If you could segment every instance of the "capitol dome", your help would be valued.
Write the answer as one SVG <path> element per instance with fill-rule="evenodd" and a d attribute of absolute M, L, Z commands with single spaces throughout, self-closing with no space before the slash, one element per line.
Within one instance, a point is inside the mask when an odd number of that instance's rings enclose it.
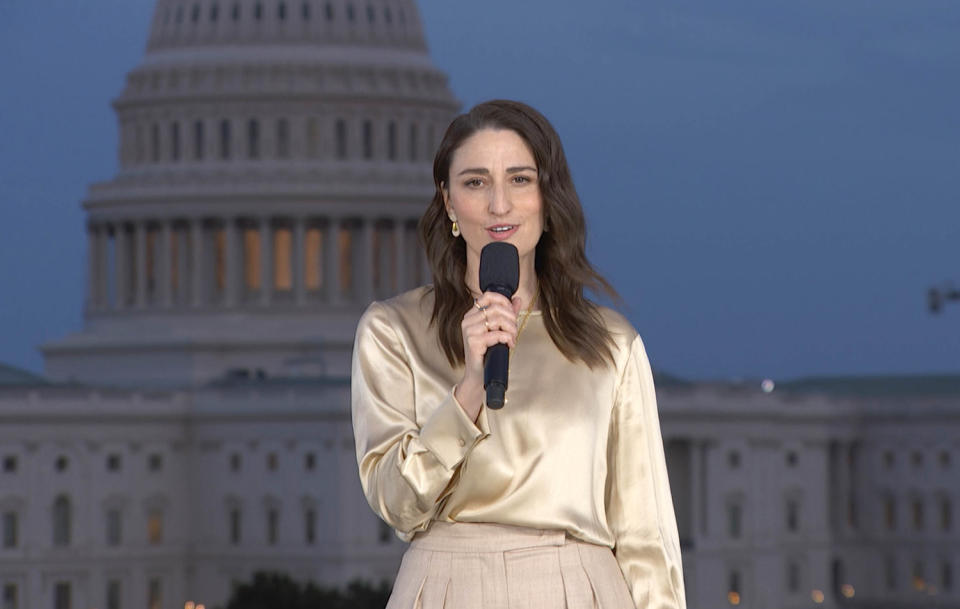
<path fill-rule="evenodd" d="M 417 242 L 415 225 L 433 191 L 431 172 L 433 150 L 459 106 L 428 53 L 416 5 L 412 0 L 157 0 L 144 60 L 127 75 L 125 88 L 113 104 L 119 123 L 118 174 L 110 181 L 92 185 L 85 201 L 89 250 L 88 284 L 83 331 L 43 346 L 48 375 L 54 379 L 127 385 L 189 385 L 236 373 L 278 376 L 347 376 L 355 323 L 366 304 L 428 281 L 428 272 Z"/>

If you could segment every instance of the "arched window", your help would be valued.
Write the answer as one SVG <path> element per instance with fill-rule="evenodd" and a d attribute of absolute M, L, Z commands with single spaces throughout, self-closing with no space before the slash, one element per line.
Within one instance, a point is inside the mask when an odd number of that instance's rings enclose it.
<path fill-rule="evenodd" d="M 310 20 L 310 5 L 305 1 L 302 5 L 302 18 L 305 22 Z"/>
<path fill-rule="evenodd" d="M 160 545 L 163 541 L 163 509 L 159 506 L 154 506 L 148 510 L 147 533 L 148 542 L 152 545 Z"/>
<path fill-rule="evenodd" d="M 786 515 L 786 520 L 787 530 L 790 532 L 796 532 L 799 527 L 799 501 L 796 497 L 787 498 Z"/>
<path fill-rule="evenodd" d="M 200 13 L 200 5 L 195 3 L 192 8 L 191 19 L 192 23 L 196 23 L 199 21 Z"/>
<path fill-rule="evenodd" d="M 228 509 L 229 535 L 231 545 L 236 545 L 240 544 L 242 537 L 242 515 L 240 507 L 232 504 Z"/>
<path fill-rule="evenodd" d="M 279 508 L 275 506 L 270 506 L 267 511 L 267 543 L 270 545 L 276 545 L 278 540 L 279 528 Z"/>
<path fill-rule="evenodd" d="M 106 513 L 106 545 L 113 547 L 118 546 L 122 543 L 122 513 L 120 508 L 116 507 L 110 507 Z"/>
<path fill-rule="evenodd" d="M 353 23 L 355 20 L 355 14 L 354 7 L 352 3 L 348 3 L 347 8 L 347 18 L 349 22 Z"/>
<path fill-rule="evenodd" d="M 234 2 L 232 9 L 232 18 L 235 22 L 240 19 L 241 9 L 239 2 Z"/>
<path fill-rule="evenodd" d="M 276 134 L 277 156 L 282 159 L 286 159 L 289 158 L 289 125 L 287 119 L 282 118 L 277 120 L 276 127 Z"/>
<path fill-rule="evenodd" d="M 366 8 L 368 21 L 371 24 L 373 24 L 375 20 L 375 13 L 374 9 L 372 5 L 368 4 Z"/>
<path fill-rule="evenodd" d="M 385 21 L 388 25 L 392 23 L 392 15 L 391 11 L 389 7 L 385 7 L 384 11 L 384 15 Z"/>
<path fill-rule="evenodd" d="M 202 160 L 204 156 L 204 123 L 199 120 L 194 123 L 194 156 L 195 160 Z"/>
<path fill-rule="evenodd" d="M 742 535 L 742 527 L 743 513 L 742 498 L 735 497 L 727 500 L 727 506 L 728 534 L 731 539 L 739 539 Z"/>
<path fill-rule="evenodd" d="M 16 548 L 19 544 L 19 513 L 14 509 L 5 509 L 2 516 L 3 536 L 2 542 L 4 548 L 9 549 Z"/>
<path fill-rule="evenodd" d="M 210 13 L 209 18 L 211 22 L 216 22 L 218 18 L 219 8 L 217 3 L 213 3 L 210 8 Z"/>
<path fill-rule="evenodd" d="M 56 546 L 68 546 L 71 542 L 71 529 L 72 509 L 70 499 L 64 495 L 60 495 L 55 500 L 53 506 L 53 544 Z"/>
<path fill-rule="evenodd" d="M 325 16 L 327 21 L 332 21 L 334 18 L 334 12 L 332 4 L 328 1 L 325 5 Z"/>
<path fill-rule="evenodd" d="M 892 494 L 886 493 L 883 498 L 884 512 L 884 519 L 886 528 L 888 531 L 892 531 L 896 530 L 897 523 L 896 504 L 895 499 Z"/>
<path fill-rule="evenodd" d="M 279 2 L 277 9 L 277 17 L 279 21 L 285 21 L 286 17 L 286 6 L 284 2 Z"/>
<path fill-rule="evenodd" d="M 946 496 L 942 496 L 940 499 L 940 527 L 942 531 L 947 532 L 951 530 L 952 526 L 952 507 L 950 498 Z"/>
<path fill-rule="evenodd" d="M 738 605 L 741 601 L 741 589 L 740 572 L 735 569 L 729 571 L 728 576 L 728 602 L 732 605 Z"/>
<path fill-rule="evenodd" d="M 230 157 L 231 141 L 231 125 L 229 120 L 225 119 L 220 122 L 220 158 L 227 161 Z"/>
<path fill-rule="evenodd" d="M 347 127 L 345 121 L 341 119 L 338 119 L 335 127 L 336 153 L 336 157 L 341 160 L 347 158 Z"/>
<path fill-rule="evenodd" d="M 312 506 L 305 507 L 304 516 L 304 527 L 305 543 L 308 545 L 314 545 L 316 541 L 316 509 Z"/>
<path fill-rule="evenodd" d="M 921 531 L 924 527 L 924 515 L 923 502 L 921 498 L 918 497 L 913 499 L 912 506 L 913 526 L 916 531 Z"/>
<path fill-rule="evenodd" d="M 397 136 L 396 123 L 392 121 L 388 124 L 387 135 L 387 151 L 389 160 L 396 160 L 397 154 Z"/>
<path fill-rule="evenodd" d="M 362 129 L 363 143 L 363 155 L 364 159 L 373 159 L 373 133 L 372 122 L 368 120 L 364 120 Z"/>
<path fill-rule="evenodd" d="M 263 8 L 261 3 L 257 2 L 254 7 L 254 19 L 259 22 L 262 18 Z"/>
<path fill-rule="evenodd" d="M 259 158 L 259 122 L 255 119 L 250 119 L 248 122 L 247 134 L 248 144 L 247 148 L 248 158 L 253 159 Z"/>
<path fill-rule="evenodd" d="M 799 563 L 795 560 L 789 560 L 787 568 L 787 585 L 788 591 L 792 594 L 799 593 L 801 584 L 800 577 L 800 568 Z"/>

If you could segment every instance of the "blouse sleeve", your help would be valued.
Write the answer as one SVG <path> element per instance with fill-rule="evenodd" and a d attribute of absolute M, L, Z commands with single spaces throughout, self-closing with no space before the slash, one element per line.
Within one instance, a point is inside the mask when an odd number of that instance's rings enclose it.
<path fill-rule="evenodd" d="M 647 609 L 686 609 L 679 538 L 669 485 L 652 374 L 642 341 L 638 335 L 632 342 L 628 361 L 618 388 L 613 415 L 609 449 L 609 481 L 606 501 L 607 517 L 615 538 L 614 552 L 636 607 Z"/>
<path fill-rule="evenodd" d="M 479 440 L 488 435 L 485 409 L 481 410 L 477 424 L 471 421 L 454 397 L 452 387 L 420 426 L 416 421 L 414 379 L 407 353 L 389 318 L 389 312 L 384 305 L 374 302 L 358 323 L 353 355 L 351 388 L 352 418 L 361 484 L 369 504 L 380 517 L 408 540 L 416 531 L 425 529 L 445 498 L 455 487 L 460 466 Z"/>

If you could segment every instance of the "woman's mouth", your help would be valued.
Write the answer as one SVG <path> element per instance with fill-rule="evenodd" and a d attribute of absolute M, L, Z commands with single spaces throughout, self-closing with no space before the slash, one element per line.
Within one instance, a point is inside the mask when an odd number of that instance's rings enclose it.
<path fill-rule="evenodd" d="M 494 240 L 502 240 L 507 238 L 516 232 L 517 225 L 502 224 L 493 226 L 487 228 L 488 233 Z"/>

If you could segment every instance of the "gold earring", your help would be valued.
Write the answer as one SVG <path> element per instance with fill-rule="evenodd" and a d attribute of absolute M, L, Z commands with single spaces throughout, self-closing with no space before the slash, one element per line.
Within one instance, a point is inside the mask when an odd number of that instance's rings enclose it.
<path fill-rule="evenodd" d="M 456 220 L 452 220 L 452 227 L 451 231 L 454 238 L 459 237 L 461 233 L 460 229 Z"/>

